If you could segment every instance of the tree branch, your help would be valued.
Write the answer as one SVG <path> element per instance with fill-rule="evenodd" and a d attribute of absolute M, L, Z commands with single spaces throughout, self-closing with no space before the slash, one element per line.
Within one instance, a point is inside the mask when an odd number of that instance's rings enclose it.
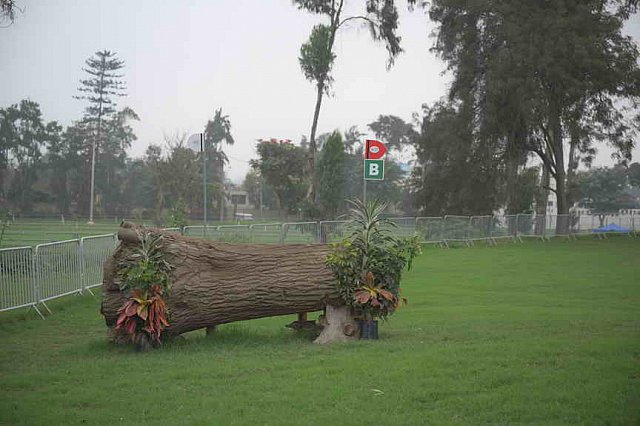
<path fill-rule="evenodd" d="M 373 25 L 375 25 L 375 23 L 373 20 L 366 16 L 358 15 L 360 16 L 353 16 L 346 18 L 339 23 L 337 28 L 339 29 L 342 25 L 351 20 L 360 19 L 361 19 L 368 22 Z"/>

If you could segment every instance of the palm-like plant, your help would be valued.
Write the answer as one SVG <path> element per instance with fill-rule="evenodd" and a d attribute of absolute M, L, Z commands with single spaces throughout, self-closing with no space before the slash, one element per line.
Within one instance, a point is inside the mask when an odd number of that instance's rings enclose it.
<path fill-rule="evenodd" d="M 351 233 L 348 238 L 354 248 L 358 249 L 362 254 L 361 264 L 364 271 L 365 270 L 369 259 L 370 249 L 377 244 L 389 242 L 391 237 L 389 229 L 397 225 L 382 216 L 387 207 L 387 203 L 382 202 L 377 199 L 372 200 L 366 203 L 358 199 L 354 200 L 347 200 L 350 206 L 347 216 L 349 222 L 346 229 Z"/>
<path fill-rule="evenodd" d="M 231 123 L 228 115 L 223 115 L 221 107 L 215 111 L 214 119 L 208 121 L 205 128 L 205 146 L 208 152 L 207 156 L 215 166 L 216 174 L 216 188 L 218 195 L 218 207 L 222 213 L 224 206 L 224 164 L 228 162 L 228 158 L 222 147 L 223 142 L 228 145 L 233 145 L 235 141 L 231 133 Z"/>

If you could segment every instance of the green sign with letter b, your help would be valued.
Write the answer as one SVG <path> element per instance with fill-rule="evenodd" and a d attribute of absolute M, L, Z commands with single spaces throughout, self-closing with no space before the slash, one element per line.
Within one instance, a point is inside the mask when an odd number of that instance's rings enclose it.
<path fill-rule="evenodd" d="M 384 160 L 380 159 L 378 160 L 374 160 L 364 159 L 364 179 L 369 180 L 384 180 Z"/>

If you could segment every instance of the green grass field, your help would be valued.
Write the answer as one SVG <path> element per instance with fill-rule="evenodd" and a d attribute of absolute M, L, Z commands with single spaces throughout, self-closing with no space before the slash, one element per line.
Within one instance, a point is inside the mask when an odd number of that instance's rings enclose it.
<path fill-rule="evenodd" d="M 198 425 L 267 424 L 277 425 L 348 424 L 416 425 L 431 424 L 640 424 L 640 239 L 620 237 L 603 240 L 558 241 L 451 249 L 427 248 L 404 281 L 404 294 L 411 303 L 380 327 L 380 340 L 320 347 L 311 343 L 311 337 L 283 328 L 292 318 L 277 317 L 226 325 L 213 337 L 197 331 L 161 349 L 144 353 L 108 344 L 99 310 L 99 297 L 79 296 L 52 302 L 53 315 L 42 321 L 32 312 L 0 313 L 0 424 L 194 424 Z"/>
<path fill-rule="evenodd" d="M 85 220 L 68 220 L 64 223 L 59 220 L 37 219 L 24 219 L 12 223 L 7 227 L 0 242 L 0 249 L 5 248 L 28 246 L 35 246 L 39 244 L 80 238 L 88 236 L 110 234 L 117 232 L 120 224 L 120 219 L 112 219 L 98 220 L 92 225 L 87 224 Z M 189 224 L 196 225 L 201 225 L 201 221 L 194 221 Z M 155 226 L 152 222 L 143 222 L 147 226 Z M 235 222 L 221 222 L 225 225 L 233 225 Z M 245 224 L 250 223 L 261 223 L 257 221 L 255 222 L 244 222 Z M 210 226 L 218 225 L 218 222 L 212 223 Z M 134 220 L 135 223 L 142 223 L 141 221 Z M 274 242 L 278 241 L 277 236 Z"/>

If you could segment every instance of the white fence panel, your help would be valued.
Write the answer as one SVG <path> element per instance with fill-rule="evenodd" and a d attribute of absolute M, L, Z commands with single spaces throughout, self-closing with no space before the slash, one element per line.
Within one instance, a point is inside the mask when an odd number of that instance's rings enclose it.
<path fill-rule="evenodd" d="M 598 227 L 597 223 L 598 223 L 597 219 L 594 215 L 590 215 L 582 214 L 583 215 L 578 215 L 577 220 L 577 234 L 593 234 L 594 230 Z"/>
<path fill-rule="evenodd" d="M 81 239 L 81 246 L 84 275 L 84 288 L 88 289 L 102 284 L 103 272 L 103 265 L 108 256 L 112 254 L 117 243 L 117 237 L 113 234 L 107 234 L 105 235 L 85 237 Z"/>
<path fill-rule="evenodd" d="M 183 235 L 191 237 L 212 238 L 216 231 L 217 227 L 213 226 L 207 226 L 207 227 L 200 225 L 196 225 L 192 226 L 185 226 L 183 229 Z"/>
<path fill-rule="evenodd" d="M 0 312 L 31 306 L 42 316 L 36 306 L 38 298 L 36 284 L 33 267 L 33 249 L 30 247 L 18 247 L 16 248 L 0 249 Z"/>
<path fill-rule="evenodd" d="M 168 228 L 163 228 L 160 230 L 167 232 L 182 233 L 182 229 L 179 227 L 170 227 Z"/>
<path fill-rule="evenodd" d="M 528 214 L 517 214 L 516 224 L 517 234 L 518 238 L 525 237 L 534 237 L 544 239 L 546 220 L 544 215 Z"/>
<path fill-rule="evenodd" d="M 347 235 L 347 231 L 345 230 L 345 226 L 349 221 L 321 221 L 320 224 L 320 234 L 319 243 L 331 243 L 339 241 L 343 239 Z"/>
<path fill-rule="evenodd" d="M 492 241 L 491 231 L 494 225 L 494 216 L 484 215 L 486 216 L 472 216 L 469 221 L 469 239 L 474 241 L 481 240 L 485 240 Z"/>
<path fill-rule="evenodd" d="M 470 242 L 470 216 L 462 216 L 448 215 L 444 217 L 444 224 L 443 226 L 444 236 L 443 240 L 446 244 L 450 242 L 463 242 L 468 245 Z"/>
<path fill-rule="evenodd" d="M 507 238 L 514 239 L 517 237 L 517 215 L 501 215 L 497 216 L 494 216 L 492 226 L 490 232 L 491 237 L 494 241 L 497 239 L 503 239 Z"/>
<path fill-rule="evenodd" d="M 250 225 L 224 225 L 222 226 L 218 226 L 215 233 L 213 235 L 212 239 L 219 241 L 231 243 L 251 243 L 251 230 Z"/>
<path fill-rule="evenodd" d="M 251 241 L 253 243 L 280 243 L 282 238 L 282 224 L 278 223 L 273 223 L 269 224 L 255 224 L 249 225 L 250 229 Z"/>
<path fill-rule="evenodd" d="M 80 250 L 80 239 L 57 242 L 37 245 L 34 256 L 35 262 L 35 271 L 38 284 L 38 288 L 39 302 L 43 302 L 70 294 L 77 293 L 81 293 L 83 289 L 83 268 Z"/>
<path fill-rule="evenodd" d="M 444 221 L 442 217 L 418 217 L 416 220 L 416 227 L 421 243 L 441 243 L 444 238 Z"/>
<path fill-rule="evenodd" d="M 397 226 L 391 228 L 392 234 L 398 237 L 412 237 L 417 235 L 416 222 L 416 217 L 399 217 L 397 218 L 390 218 L 388 219 Z"/>
<path fill-rule="evenodd" d="M 286 223 L 283 225 L 282 236 L 282 242 L 288 244 L 310 244 L 317 243 L 319 238 L 318 233 L 319 226 L 317 222 L 299 222 L 295 223 Z"/>

